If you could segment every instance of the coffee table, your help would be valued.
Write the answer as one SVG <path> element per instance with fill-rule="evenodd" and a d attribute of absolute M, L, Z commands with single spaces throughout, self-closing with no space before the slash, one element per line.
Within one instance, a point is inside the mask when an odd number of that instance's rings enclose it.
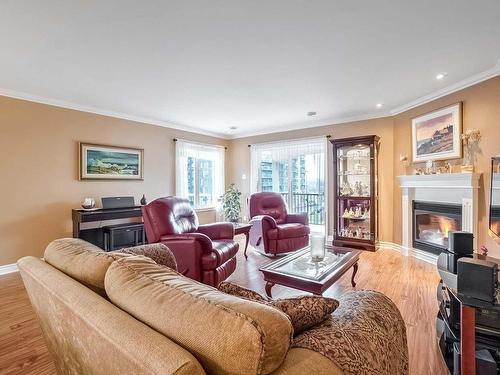
<path fill-rule="evenodd" d="M 321 262 L 312 262 L 310 255 L 310 248 L 307 247 L 285 257 L 275 261 L 260 269 L 264 276 L 266 283 L 265 291 L 268 296 L 272 297 L 271 290 L 274 285 L 277 284 L 320 295 L 333 284 L 350 269 L 353 268 L 351 280 L 351 286 L 356 287 L 354 279 L 358 269 L 358 262 L 361 251 L 353 249 L 327 246 L 325 259 Z"/>

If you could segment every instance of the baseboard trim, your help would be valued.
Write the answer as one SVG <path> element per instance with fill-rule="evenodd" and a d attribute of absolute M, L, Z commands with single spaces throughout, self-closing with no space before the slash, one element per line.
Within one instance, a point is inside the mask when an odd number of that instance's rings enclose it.
<path fill-rule="evenodd" d="M 13 263 L 15 264 L 9 264 L 0 266 L 0 275 L 3 275 L 15 272 L 19 271 L 18 270 L 17 264 Z"/>
<path fill-rule="evenodd" d="M 380 242 L 380 247 L 389 249 L 400 252 L 403 256 L 411 256 L 415 258 L 435 265 L 437 262 L 438 256 L 418 249 L 410 248 L 402 247 L 404 246 L 391 242 Z"/>

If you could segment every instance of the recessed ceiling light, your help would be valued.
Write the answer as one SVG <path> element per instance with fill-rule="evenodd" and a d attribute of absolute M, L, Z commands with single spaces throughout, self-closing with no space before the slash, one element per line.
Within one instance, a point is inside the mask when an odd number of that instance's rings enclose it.
<path fill-rule="evenodd" d="M 446 72 L 441 72 L 443 73 L 439 73 L 436 75 L 436 79 L 438 80 L 441 80 L 445 78 L 447 74 Z"/>
<path fill-rule="evenodd" d="M 307 116 L 314 116 L 318 113 L 314 111 L 309 111 L 308 113 L 307 111 Z"/>
<path fill-rule="evenodd" d="M 383 103 L 379 103 L 377 104 L 376 105 L 377 108 L 382 108 L 384 104 Z"/>

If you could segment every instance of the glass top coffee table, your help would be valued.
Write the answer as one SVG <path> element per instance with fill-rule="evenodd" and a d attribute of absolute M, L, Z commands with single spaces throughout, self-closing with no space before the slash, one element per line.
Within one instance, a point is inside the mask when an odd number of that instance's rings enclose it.
<path fill-rule="evenodd" d="M 356 285 L 354 279 L 358 269 L 358 262 L 361 251 L 353 249 L 333 247 L 326 247 L 326 254 L 324 260 L 320 262 L 315 262 L 311 259 L 310 252 L 310 248 L 307 247 L 298 251 L 283 258 L 277 260 L 260 269 L 264 276 L 266 283 L 266 294 L 272 298 L 271 291 L 272 287 L 277 284 L 320 295 L 333 284 L 350 269 L 353 268 L 351 283 L 354 288 Z"/>

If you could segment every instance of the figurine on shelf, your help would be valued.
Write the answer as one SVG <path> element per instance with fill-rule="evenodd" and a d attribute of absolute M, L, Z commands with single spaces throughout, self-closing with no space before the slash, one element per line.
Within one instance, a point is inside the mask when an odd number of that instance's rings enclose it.
<path fill-rule="evenodd" d="M 350 218 L 348 210 L 348 208 L 345 208 L 344 212 L 342 216 L 344 218 Z"/>
<path fill-rule="evenodd" d="M 350 185 L 348 181 L 345 181 L 342 185 L 340 189 L 340 195 L 343 196 L 352 196 L 353 194 L 353 190 Z"/>
<path fill-rule="evenodd" d="M 348 213 L 350 218 L 356 217 L 355 216 L 355 214 L 352 207 L 351 206 Z"/>

